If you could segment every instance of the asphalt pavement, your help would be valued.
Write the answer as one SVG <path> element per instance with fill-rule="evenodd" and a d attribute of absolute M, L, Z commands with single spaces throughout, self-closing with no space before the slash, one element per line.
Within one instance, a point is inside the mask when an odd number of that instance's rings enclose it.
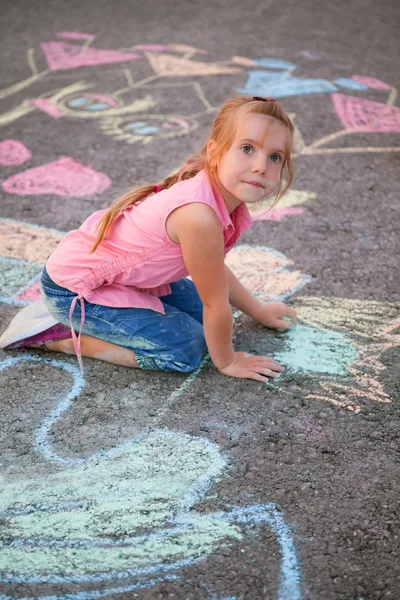
<path fill-rule="evenodd" d="M 277 98 L 296 124 L 294 185 L 274 209 L 259 208 L 252 228 L 226 258 L 241 280 L 264 301 L 282 299 L 295 307 L 300 317 L 289 333 L 270 331 L 240 313 L 235 315 L 235 348 L 274 357 L 287 371 L 270 383 L 229 379 L 218 373 L 206 356 L 198 370 L 188 375 L 139 371 L 86 359 L 82 378 L 75 357 L 38 351 L 0 351 L 0 599 L 83 600 L 109 599 L 244 600 L 397 600 L 400 596 L 399 507 L 400 296 L 399 249 L 399 3 L 366 0 L 255 2 L 128 0 L 3 1 L 1 5 L 0 128 L 0 333 L 19 310 L 39 297 L 38 279 L 44 262 L 63 235 L 139 181 L 159 182 L 202 145 L 219 104 L 233 91 Z"/>

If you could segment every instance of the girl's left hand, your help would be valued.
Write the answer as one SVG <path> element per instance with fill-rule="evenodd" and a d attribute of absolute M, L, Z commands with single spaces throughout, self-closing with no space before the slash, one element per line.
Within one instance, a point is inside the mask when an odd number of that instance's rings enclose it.
<path fill-rule="evenodd" d="M 263 305 L 260 316 L 257 320 L 266 327 L 276 329 L 287 329 L 291 327 L 297 315 L 296 311 L 291 307 L 282 302 L 273 302 Z M 286 320 L 282 320 L 282 317 L 287 317 L 291 319 L 291 321 Z"/>

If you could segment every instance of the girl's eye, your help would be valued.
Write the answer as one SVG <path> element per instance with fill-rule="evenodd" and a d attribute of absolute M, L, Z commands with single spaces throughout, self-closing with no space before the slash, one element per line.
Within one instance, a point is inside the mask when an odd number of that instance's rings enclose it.
<path fill-rule="evenodd" d="M 241 147 L 241 150 L 246 154 L 250 154 L 253 149 L 251 145 L 245 145 Z"/>
<path fill-rule="evenodd" d="M 271 161 L 275 163 L 276 163 L 280 162 L 281 158 L 280 155 L 276 154 L 272 154 L 270 157 Z"/>

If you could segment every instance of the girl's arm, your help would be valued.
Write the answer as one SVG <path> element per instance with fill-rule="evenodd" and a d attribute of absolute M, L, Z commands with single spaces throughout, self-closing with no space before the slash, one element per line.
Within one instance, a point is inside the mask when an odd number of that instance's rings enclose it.
<path fill-rule="evenodd" d="M 265 303 L 261 302 L 255 297 L 251 293 L 236 277 L 226 264 L 225 266 L 229 288 L 229 298 L 230 302 L 233 306 L 262 324 L 268 327 L 274 328 L 287 329 L 292 326 L 292 322 L 282 320 L 282 317 L 289 317 L 293 320 L 297 315 L 296 311 L 291 307 L 281 302 L 275 302 Z"/>
<path fill-rule="evenodd" d="M 229 300 L 231 305 L 258 321 L 261 316 L 264 304 L 258 300 L 252 294 L 237 278 L 225 263 L 225 271 L 226 271 L 229 289 Z"/>
<path fill-rule="evenodd" d="M 221 370 L 234 360 L 234 351 L 232 343 L 232 311 L 229 301 L 229 289 L 224 264 L 224 240 L 220 223 L 214 210 L 204 203 L 191 203 L 175 210 L 169 217 L 166 224 L 167 232 L 173 241 L 177 240 L 181 246 L 185 264 L 200 296 L 203 306 L 203 324 L 205 337 L 209 353 L 216 367 Z"/>
<path fill-rule="evenodd" d="M 276 361 L 262 356 L 256 356 L 241 352 L 235 352 L 232 343 L 232 311 L 229 301 L 229 287 L 224 261 L 224 239 L 220 223 L 213 209 L 204 203 L 191 203 L 173 211 L 167 220 L 166 226 L 169 237 L 180 244 L 184 260 L 203 304 L 203 325 L 206 342 L 212 361 L 221 373 L 235 377 L 256 379 L 260 381 L 267 381 L 267 377 L 274 377 L 284 370 Z"/>

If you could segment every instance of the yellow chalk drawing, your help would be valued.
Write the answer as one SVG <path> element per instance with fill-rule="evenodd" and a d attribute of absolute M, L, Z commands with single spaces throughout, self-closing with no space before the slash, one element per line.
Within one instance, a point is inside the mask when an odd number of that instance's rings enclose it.
<path fill-rule="evenodd" d="M 300 206 L 308 201 L 315 200 L 317 196 L 315 193 L 301 190 L 290 189 L 279 201 L 278 205 L 270 211 L 273 213 L 277 213 L 281 212 L 290 214 L 290 212 L 283 209 L 289 209 L 295 207 Z M 269 198 L 259 203 L 253 208 L 250 207 L 250 213 L 253 219 L 257 219 L 268 214 L 273 199 Z"/>
<path fill-rule="evenodd" d="M 302 297 L 298 299 L 301 303 L 298 310 L 299 316 L 302 320 L 315 327 L 321 328 L 332 329 L 343 331 L 367 338 L 373 337 L 378 328 L 384 323 L 389 322 L 397 316 L 399 310 L 397 304 L 367 300 L 350 299 L 329 297 Z"/>
<path fill-rule="evenodd" d="M 234 67 L 230 67 L 216 63 L 203 63 L 173 56 L 168 54 L 147 52 L 146 51 L 145 55 L 154 71 L 159 76 L 179 77 L 196 76 L 204 76 L 226 74 L 232 74 L 241 73 L 242 69 Z"/>

